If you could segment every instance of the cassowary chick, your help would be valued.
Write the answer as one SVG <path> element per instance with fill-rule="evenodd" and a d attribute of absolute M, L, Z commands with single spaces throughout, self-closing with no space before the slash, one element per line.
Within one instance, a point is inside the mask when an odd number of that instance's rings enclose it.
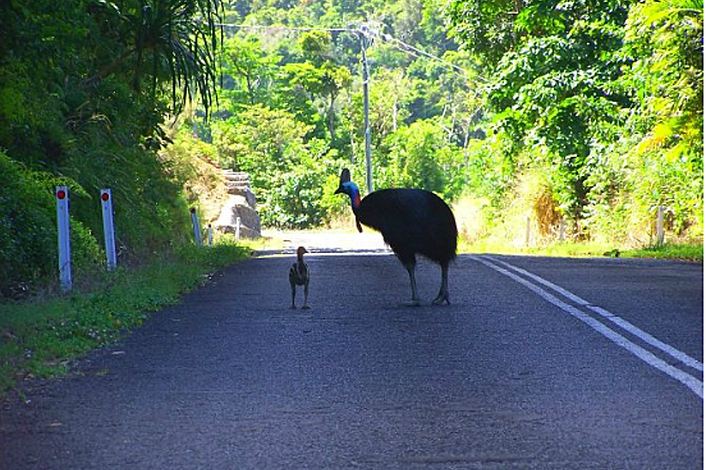
<path fill-rule="evenodd" d="M 300 246 L 297 250 L 297 261 L 291 267 L 289 271 L 289 279 L 291 287 L 291 294 L 292 298 L 291 309 L 296 309 L 295 301 L 296 291 L 296 286 L 304 286 L 304 303 L 302 307 L 304 309 L 308 309 L 310 308 L 307 303 L 308 299 L 308 293 L 310 277 L 309 269 L 303 258 L 304 254 L 309 252 L 304 247 Z"/>

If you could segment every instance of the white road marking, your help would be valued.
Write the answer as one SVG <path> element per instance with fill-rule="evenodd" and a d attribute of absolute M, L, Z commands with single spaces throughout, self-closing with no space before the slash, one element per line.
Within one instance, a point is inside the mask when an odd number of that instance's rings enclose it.
<path fill-rule="evenodd" d="M 503 265 L 532 279 L 548 287 L 574 302 L 593 311 L 627 331 L 638 337 L 645 342 L 657 348 L 676 359 L 684 364 L 697 370 L 703 372 L 704 368 L 702 363 L 683 352 L 661 341 L 618 316 L 575 295 L 561 287 L 554 284 L 532 273 L 503 261 L 492 257 L 485 257 L 496 263 Z"/>
<path fill-rule="evenodd" d="M 639 346 L 582 311 L 564 302 L 540 287 L 517 275 L 480 257 L 473 256 L 472 258 L 525 286 L 546 300 L 572 316 L 585 323 L 598 332 L 615 343 L 633 354 L 648 364 L 682 383 L 703 399 L 703 383 L 691 375 L 670 365 L 650 352 Z"/>

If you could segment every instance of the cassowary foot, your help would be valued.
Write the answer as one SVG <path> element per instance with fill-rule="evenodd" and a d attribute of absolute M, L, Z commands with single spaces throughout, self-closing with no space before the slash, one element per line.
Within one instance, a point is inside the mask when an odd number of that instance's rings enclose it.
<path fill-rule="evenodd" d="M 432 305 L 441 305 L 445 303 L 448 305 L 450 305 L 449 297 L 448 293 L 442 293 L 444 294 L 439 294 L 439 295 L 436 299 L 432 301 Z"/>
<path fill-rule="evenodd" d="M 300 308 L 308 310 L 309 309 L 311 308 L 307 305 L 304 305 Z"/>
<path fill-rule="evenodd" d="M 290 308 L 290 309 L 295 310 L 298 308 L 293 304 L 292 304 Z"/>
<path fill-rule="evenodd" d="M 408 302 L 403 303 L 403 306 L 408 307 L 420 307 L 421 305 L 421 301 L 418 299 L 414 300 L 412 300 Z"/>

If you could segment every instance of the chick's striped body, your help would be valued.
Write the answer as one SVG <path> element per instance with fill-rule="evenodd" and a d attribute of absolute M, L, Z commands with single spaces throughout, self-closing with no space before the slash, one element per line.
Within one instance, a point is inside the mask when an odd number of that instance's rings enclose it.
<path fill-rule="evenodd" d="M 307 263 L 296 261 L 291 267 L 289 272 L 289 276 L 290 284 L 299 286 L 303 286 L 309 282 L 309 269 Z"/>
<path fill-rule="evenodd" d="M 289 274 L 289 280 L 291 288 L 291 308 L 295 309 L 296 286 L 304 286 L 304 303 L 302 307 L 304 309 L 308 309 L 308 293 L 310 278 L 310 273 L 308 265 L 305 263 L 303 258 L 304 254 L 309 252 L 303 247 L 299 247 L 297 250 L 297 261 L 290 267 Z"/>

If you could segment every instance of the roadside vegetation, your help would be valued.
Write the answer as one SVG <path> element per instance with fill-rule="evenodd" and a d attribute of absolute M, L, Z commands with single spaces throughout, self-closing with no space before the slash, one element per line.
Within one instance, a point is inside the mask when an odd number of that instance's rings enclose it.
<path fill-rule="evenodd" d="M 468 245 L 516 246 L 530 218 L 533 249 L 559 241 L 631 250 L 655 245 L 657 208 L 663 205 L 668 243 L 701 244 L 703 239 L 703 199 L 702 0 L 584 2 L 543 0 L 516 2 L 401 0 L 389 2 L 338 1 L 238 3 L 226 9 L 225 52 L 221 66 L 220 106 L 208 123 L 198 110 L 186 118 L 178 139 L 209 146 L 218 165 L 250 172 L 263 221 L 267 226 L 304 229 L 335 223 L 346 209 L 344 199 L 332 197 L 341 167 L 351 168 L 355 181 L 365 182 L 364 126 L 360 28 L 364 25 L 373 44 L 366 50 L 370 63 L 370 113 L 374 188 L 412 186 L 434 191 L 452 203 Z M 420 49 L 441 60 L 418 53 Z"/>
<path fill-rule="evenodd" d="M 365 181 L 364 122 L 361 59 L 365 47 L 370 73 L 370 116 L 374 188 L 412 186 L 434 191 L 453 204 L 468 244 L 517 243 L 530 219 L 534 247 L 560 240 L 635 249 L 656 245 L 656 209 L 663 205 L 668 243 L 703 243 L 703 1 L 697 0 L 526 1 L 330 0 L 240 2 L 215 0 L 84 0 L 69 2 L 19 0 L 0 4 L 0 57 L 0 271 L 0 295 L 16 299 L 52 282 L 56 275 L 54 187 L 60 184 L 70 187 L 74 253 L 77 265 L 102 266 L 100 188 L 113 189 L 119 261 L 146 260 L 189 240 L 189 208 L 196 206 L 205 224 L 217 216 L 221 168 L 249 172 L 263 225 L 280 228 L 316 228 L 339 219 L 347 202 L 333 195 L 342 166 L 351 168 L 355 181 Z"/>
<path fill-rule="evenodd" d="M 583 242 L 555 242 L 542 246 L 528 247 L 516 246 L 506 243 L 494 243 L 486 241 L 481 241 L 474 244 L 462 243 L 459 250 L 468 253 L 485 253 L 563 257 L 600 257 L 623 258 L 652 258 L 676 260 L 695 262 L 703 262 L 703 244 L 667 244 L 659 246 L 647 247 L 637 249 L 621 248 L 612 244 Z"/>
<path fill-rule="evenodd" d="M 148 319 L 154 311 L 178 302 L 181 295 L 203 284 L 217 270 L 250 256 L 251 250 L 247 246 L 224 241 L 211 247 L 183 246 L 170 255 L 141 266 L 109 272 L 105 271 L 94 274 L 90 280 L 84 279 L 82 288 L 67 296 L 40 295 L 22 302 L 8 302 L 0 304 L 0 395 L 16 385 L 17 380 L 27 377 L 47 377 L 65 373 L 69 362 L 91 350 L 111 342 Z"/>
<path fill-rule="evenodd" d="M 674 259 L 679 260 L 703 262 L 704 248 L 702 244 L 693 244 L 684 243 L 680 244 L 667 244 L 656 246 L 650 246 L 639 249 L 627 250 L 622 254 L 626 257 L 643 258 Z"/>

